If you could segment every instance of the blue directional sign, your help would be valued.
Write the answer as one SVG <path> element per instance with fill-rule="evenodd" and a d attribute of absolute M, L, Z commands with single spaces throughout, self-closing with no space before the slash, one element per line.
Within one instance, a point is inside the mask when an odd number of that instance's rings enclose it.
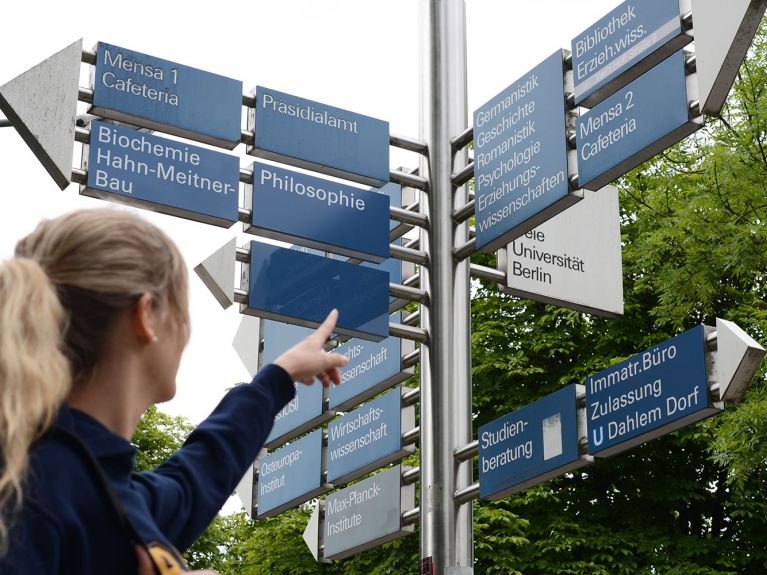
<path fill-rule="evenodd" d="M 546 396 L 516 411 L 480 427 L 478 434 L 479 451 L 480 497 L 492 500 L 499 499 L 587 464 L 591 460 L 579 458 L 579 441 L 576 398 L 577 386 L 573 384 Z"/>
<path fill-rule="evenodd" d="M 232 149 L 241 141 L 242 82 L 130 50 L 100 42 L 96 46 L 96 64 L 93 79 L 93 96 L 92 113 L 113 119 Z"/>
<path fill-rule="evenodd" d="M 712 405 L 708 391 L 705 354 L 705 334 L 703 326 L 699 326 L 587 378 L 586 383 L 586 400 L 589 452 L 594 455 L 606 457 L 695 422 L 721 411 L 721 405 Z"/>
<path fill-rule="evenodd" d="M 258 517 L 271 517 L 328 491 L 322 481 L 323 454 L 322 443 L 322 429 L 318 429 L 302 438 L 268 455 L 259 461 L 259 473 L 257 492 Z"/>
<path fill-rule="evenodd" d="M 629 0 L 621 4 L 572 40 L 572 55 L 576 103 L 590 108 L 693 40 L 692 36 L 683 32 L 681 25 L 680 6 L 676 0 Z"/>
<path fill-rule="evenodd" d="M 383 194 L 259 162 L 252 164 L 253 184 L 250 190 L 246 189 L 246 207 L 252 211 L 251 225 L 245 227 L 246 232 L 299 244 L 317 249 L 323 249 L 346 256 L 364 259 L 380 263 L 389 256 L 389 198 Z"/>
<path fill-rule="evenodd" d="M 386 272 L 362 266 L 253 241 L 250 245 L 250 270 L 248 304 L 243 313 L 309 327 L 317 327 L 334 307 L 339 310 L 339 318 L 335 331 L 339 334 L 379 341 L 388 336 L 389 277 Z"/>
<path fill-rule="evenodd" d="M 414 407 L 403 408 L 401 404 L 401 389 L 397 388 L 331 422 L 328 426 L 328 481 L 339 484 L 345 484 L 374 470 L 403 457 L 414 450 L 413 446 L 402 446 L 401 435 L 414 427 Z"/>
<path fill-rule="evenodd" d="M 395 283 L 402 284 L 402 268 L 403 262 L 395 258 L 389 258 L 378 264 L 368 262 L 364 262 L 360 265 L 381 271 L 388 274 L 390 284 L 391 283 Z M 396 299 L 394 296 L 390 296 L 389 301 L 391 302 Z M 390 311 L 394 311 L 393 310 L 390 306 Z"/>
<path fill-rule="evenodd" d="M 389 197 L 391 207 L 395 207 L 399 208 L 402 207 L 402 185 L 391 182 L 380 188 L 371 188 L 372 191 L 384 194 Z M 398 221 L 390 220 L 390 230 L 401 224 Z"/>
<path fill-rule="evenodd" d="M 97 121 L 92 121 L 90 141 L 84 166 L 88 171 L 87 184 L 81 188 L 81 194 L 106 200 L 118 201 L 158 212 L 227 228 L 238 220 L 239 158 L 235 156 Z"/>
<path fill-rule="evenodd" d="M 323 388 L 320 384 L 308 385 L 297 383 L 296 388 L 296 395 L 276 416 L 272 430 L 265 443 L 266 447 L 271 449 L 282 444 L 287 440 L 297 436 L 334 417 L 335 411 L 323 412 Z M 264 320 L 264 346 L 262 354 L 262 365 L 272 363 L 277 357 L 312 333 L 311 329 L 269 320 Z"/>
<path fill-rule="evenodd" d="M 595 191 L 703 126 L 702 119 L 690 119 L 690 115 L 683 54 L 678 52 L 580 117 L 576 124 L 579 182 L 581 187 Z"/>
<path fill-rule="evenodd" d="M 389 126 L 387 122 L 299 97 L 258 86 L 256 90 L 256 108 L 249 121 L 249 126 L 255 132 L 255 144 L 247 150 L 250 154 L 362 183 L 378 187 L 389 181 Z"/>
<path fill-rule="evenodd" d="M 477 247 L 485 251 L 494 251 L 558 213 L 579 199 L 569 193 L 565 104 L 563 51 L 558 51 L 480 108 L 474 114 L 475 158 L 474 162 Z"/>
<path fill-rule="evenodd" d="M 334 350 L 348 357 L 350 362 L 340 370 L 341 386 L 332 386 L 329 390 L 329 408 L 343 411 L 366 400 L 407 379 L 413 374 L 413 368 L 403 369 L 401 357 L 415 348 L 412 342 L 391 336 L 380 342 L 374 342 L 353 338 Z M 391 317 L 396 324 L 400 322 L 399 314 L 395 314 Z"/>
<path fill-rule="evenodd" d="M 415 485 L 402 486 L 401 481 L 402 470 L 399 465 L 329 495 L 325 501 L 325 516 L 322 524 L 323 558 L 327 560 L 338 560 L 415 532 L 413 526 L 403 526 L 401 518 L 403 513 L 415 507 Z"/>

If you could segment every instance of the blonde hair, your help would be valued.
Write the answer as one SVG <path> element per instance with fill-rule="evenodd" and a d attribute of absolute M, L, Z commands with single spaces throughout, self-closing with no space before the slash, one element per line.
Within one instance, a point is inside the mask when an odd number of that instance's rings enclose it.
<path fill-rule="evenodd" d="M 134 305 L 144 293 L 152 294 L 155 305 L 167 305 L 188 333 L 189 324 L 186 268 L 176 245 L 158 228 L 130 212 L 112 209 L 80 210 L 42 223 L 16 245 L 16 258 L 0 265 L 0 448 L 2 455 L 0 474 L 0 552 L 7 547 L 9 522 L 22 503 L 22 486 L 31 445 L 50 428 L 71 387 L 89 376 L 101 357 L 105 339 L 120 314 Z"/>
<path fill-rule="evenodd" d="M 2 447 L 2 470 L 0 474 L 0 509 L 12 511 L 20 506 L 22 499 L 22 482 L 26 470 L 29 446 L 51 425 L 60 405 L 70 389 L 69 365 L 61 349 L 61 337 L 65 322 L 65 314 L 50 281 L 36 262 L 17 258 L 0 266 L 0 443 Z M 0 550 L 6 550 L 8 535 L 8 521 L 0 515 Z"/>

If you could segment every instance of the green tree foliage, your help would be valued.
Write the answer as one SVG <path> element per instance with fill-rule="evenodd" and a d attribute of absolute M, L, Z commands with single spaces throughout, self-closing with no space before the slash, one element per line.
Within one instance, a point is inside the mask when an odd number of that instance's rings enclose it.
<path fill-rule="evenodd" d="M 475 407 L 479 426 L 568 383 L 583 380 L 585 376 L 700 323 L 713 324 L 718 316 L 735 321 L 760 341 L 765 342 L 765 271 L 767 267 L 766 207 L 767 43 L 762 29 L 722 115 L 698 134 L 627 175 L 619 182 L 624 265 L 625 317 L 611 321 L 499 295 L 493 286 L 481 286 L 473 303 L 473 347 Z M 767 573 L 766 534 L 767 390 L 762 373 L 756 378 L 743 404 L 704 422 L 510 498 L 490 509 L 490 513 L 507 512 L 527 522 L 519 537 L 528 541 L 484 559 L 478 555 L 478 572 L 489 572 L 503 561 L 504 571 L 528 574 L 652 574 Z"/>
<path fill-rule="evenodd" d="M 138 448 L 135 465 L 137 471 L 147 471 L 153 469 L 167 460 L 173 453 L 179 449 L 194 427 L 182 417 L 172 417 L 160 411 L 153 405 L 144 415 L 134 434 L 133 442 Z M 243 513 L 238 515 L 216 517 L 203 534 L 186 552 L 186 560 L 193 569 L 209 568 L 223 570 L 229 560 L 228 549 L 247 534 L 245 527 L 247 518 Z"/>
<path fill-rule="evenodd" d="M 761 29 L 721 117 L 710 121 L 704 130 L 620 179 L 625 316 L 614 321 L 501 295 L 494 285 L 476 283 L 472 303 L 473 383 L 475 426 L 484 424 L 698 324 L 714 324 L 717 317 L 735 321 L 762 343 L 767 339 L 767 37 Z M 742 404 L 705 421 L 497 502 L 474 503 L 476 573 L 519 575 L 755 575 L 767 573 L 767 389 L 763 370 L 753 382 Z M 418 534 L 328 566 L 315 564 L 301 538 L 309 512 L 295 510 L 256 524 L 241 517 L 224 526 L 230 531 L 212 543 L 217 550 L 233 541 L 221 571 L 227 573 L 384 575 L 418 572 Z M 493 257 L 476 253 L 472 260 L 487 264 Z"/>
<path fill-rule="evenodd" d="M 173 453 L 179 449 L 193 428 L 183 417 L 172 417 L 158 410 L 156 406 L 152 406 L 144 414 L 135 431 L 132 441 L 137 448 L 135 464 L 136 471 L 149 471 L 164 463 Z"/>

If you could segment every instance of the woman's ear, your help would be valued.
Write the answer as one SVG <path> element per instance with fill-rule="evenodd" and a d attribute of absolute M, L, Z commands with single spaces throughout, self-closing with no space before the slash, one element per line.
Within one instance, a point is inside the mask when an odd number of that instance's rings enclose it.
<path fill-rule="evenodd" d="M 143 293 L 132 309 L 132 324 L 134 333 L 140 343 L 150 344 L 157 340 L 156 329 L 157 329 L 154 297 L 148 293 Z"/>

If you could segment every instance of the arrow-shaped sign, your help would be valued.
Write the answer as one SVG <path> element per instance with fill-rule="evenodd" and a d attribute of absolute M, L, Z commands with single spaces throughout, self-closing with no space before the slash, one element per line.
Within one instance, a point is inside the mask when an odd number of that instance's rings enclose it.
<path fill-rule="evenodd" d="M 700 325 L 586 378 L 586 410 L 589 438 L 589 454 L 601 457 L 611 456 L 721 412 L 725 408 L 724 401 L 738 403 L 759 366 L 766 351 L 734 323 L 718 319 L 716 329 Z"/>
<path fill-rule="evenodd" d="M 250 242 L 249 246 L 237 249 L 234 238 L 194 268 L 197 273 L 222 307 L 227 308 L 236 301 L 241 304 L 240 313 L 314 328 L 325 318 L 321 309 L 338 309 L 341 315 L 335 331 L 339 334 L 379 341 L 390 335 L 423 342 L 427 337 L 426 331 L 421 328 L 398 324 L 388 325 L 389 310 L 389 293 L 418 301 L 423 300 L 424 292 L 409 287 L 387 282 L 388 274 L 380 270 L 259 242 Z M 240 289 L 235 296 L 235 260 L 243 264 Z"/>
<path fill-rule="evenodd" d="M 767 0 L 693 0 L 693 26 L 700 100 L 702 113 L 718 117 L 721 110 L 767 7 Z"/>
<path fill-rule="evenodd" d="M 236 255 L 236 238 L 233 238 L 195 267 L 194 270 L 222 307 L 226 309 L 234 303 L 234 279 Z"/>
<path fill-rule="evenodd" d="M 79 40 L 0 87 L 0 108 L 30 148 L 62 190 L 69 185 L 72 172 L 72 161 L 74 146 L 75 118 L 77 112 L 80 66 L 82 55 L 82 40 Z"/>
<path fill-rule="evenodd" d="M 322 533 L 320 529 L 320 517 L 324 503 L 322 500 L 318 500 L 315 504 L 312 514 L 303 533 L 303 538 L 315 561 L 323 563 L 330 563 L 321 557 L 321 549 L 322 543 L 321 541 Z"/>
<path fill-rule="evenodd" d="M 716 322 L 717 332 L 717 354 L 716 365 L 717 377 L 720 388 L 720 395 L 723 401 L 731 403 L 739 403 L 747 387 L 757 370 L 765 354 L 765 349 L 754 340 L 739 327 L 735 323 L 717 318 Z"/>
<path fill-rule="evenodd" d="M 250 517 L 252 517 L 253 501 L 254 473 L 253 466 L 250 466 L 243 477 L 235 488 L 235 492 L 240 500 L 246 513 Z"/>
<path fill-rule="evenodd" d="M 240 324 L 233 340 L 232 344 L 236 352 L 250 374 L 251 378 L 255 376 L 259 368 L 259 359 L 261 332 L 261 318 L 243 315 Z"/>

